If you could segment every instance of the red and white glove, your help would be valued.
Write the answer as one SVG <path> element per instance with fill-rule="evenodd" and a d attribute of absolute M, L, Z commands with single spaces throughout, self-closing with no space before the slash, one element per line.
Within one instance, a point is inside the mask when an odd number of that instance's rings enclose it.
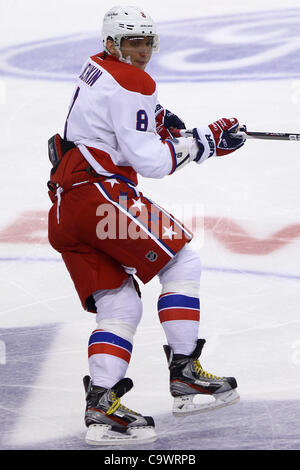
<path fill-rule="evenodd" d="M 193 136 L 197 143 L 199 151 L 194 161 L 200 163 L 213 156 L 223 156 L 235 151 L 244 145 L 246 139 L 243 137 L 233 137 L 231 134 L 238 130 L 239 124 L 238 120 L 235 118 L 222 118 L 209 125 L 193 129 Z"/>
<path fill-rule="evenodd" d="M 164 108 L 158 104 L 155 111 L 156 129 L 157 133 L 159 134 L 162 140 L 164 140 L 175 137 L 181 137 L 180 130 L 185 129 L 185 125 L 183 121 L 176 115 L 172 112 Z"/>
<path fill-rule="evenodd" d="M 220 156 L 228 154 L 236 150 L 242 146 L 246 139 L 240 136 L 233 137 L 234 132 L 238 129 L 239 125 L 238 120 L 234 118 L 229 119 L 223 118 L 207 126 L 203 126 L 192 130 L 188 130 L 178 129 L 179 137 L 165 139 L 165 141 L 170 147 L 174 163 L 172 172 L 184 167 L 189 162 L 194 161 L 199 164 L 213 156 Z"/>

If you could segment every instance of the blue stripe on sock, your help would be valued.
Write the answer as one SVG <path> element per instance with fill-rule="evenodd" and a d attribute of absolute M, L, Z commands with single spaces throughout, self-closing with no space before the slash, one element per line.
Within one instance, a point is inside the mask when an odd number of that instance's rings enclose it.
<path fill-rule="evenodd" d="M 95 331 L 91 336 L 89 340 L 89 346 L 94 343 L 99 343 L 103 342 L 108 343 L 119 346 L 125 349 L 129 352 L 131 353 L 132 351 L 132 344 L 128 341 L 112 333 L 103 331 Z"/>
<path fill-rule="evenodd" d="M 200 309 L 200 302 L 199 298 L 190 297 L 178 294 L 172 294 L 161 297 L 158 301 L 158 310 L 164 309 L 165 308 L 176 307 L 178 308 L 183 307 L 195 309 Z"/>

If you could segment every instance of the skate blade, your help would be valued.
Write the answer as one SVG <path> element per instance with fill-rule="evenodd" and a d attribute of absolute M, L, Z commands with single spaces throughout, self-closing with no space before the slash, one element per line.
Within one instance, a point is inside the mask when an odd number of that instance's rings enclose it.
<path fill-rule="evenodd" d="M 85 440 L 87 444 L 101 446 L 128 445 L 136 443 L 141 444 L 153 442 L 158 438 L 153 427 L 149 426 L 141 427 L 143 426 L 129 428 L 124 433 L 113 431 L 109 425 L 92 424 L 88 428 Z"/>
<path fill-rule="evenodd" d="M 173 415 L 177 417 L 183 417 L 189 415 L 210 411 L 214 410 L 231 405 L 237 403 L 240 399 L 240 397 L 236 390 L 231 390 L 223 393 L 213 395 L 214 401 L 207 403 L 194 403 L 193 401 L 196 395 L 187 395 L 179 397 L 174 397 Z"/>

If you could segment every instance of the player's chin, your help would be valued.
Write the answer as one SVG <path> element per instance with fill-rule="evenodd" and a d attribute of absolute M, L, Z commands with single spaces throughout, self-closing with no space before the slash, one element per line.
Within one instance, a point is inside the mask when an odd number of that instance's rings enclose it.
<path fill-rule="evenodd" d="M 136 61 L 132 64 L 136 67 L 142 70 L 146 70 L 145 69 L 147 65 L 148 61 Z"/>

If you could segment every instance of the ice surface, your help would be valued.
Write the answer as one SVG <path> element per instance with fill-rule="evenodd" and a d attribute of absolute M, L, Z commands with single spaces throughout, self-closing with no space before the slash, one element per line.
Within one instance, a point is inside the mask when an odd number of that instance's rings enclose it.
<path fill-rule="evenodd" d="M 207 339 L 202 361 L 205 369 L 220 375 L 234 375 L 238 380 L 241 402 L 227 409 L 176 420 L 171 414 L 172 400 L 168 391 L 168 373 L 162 346 L 165 340 L 156 312 L 159 285 L 156 279 L 142 288 L 144 315 L 136 336 L 134 352 L 128 373 L 136 385 L 123 401 L 127 406 L 155 417 L 159 440 L 140 449 L 300 449 L 300 335 L 298 310 L 300 306 L 300 218 L 299 203 L 300 143 L 255 141 L 251 139 L 238 153 L 226 158 L 210 160 L 200 167 L 190 166 L 162 181 L 139 178 L 142 191 L 167 208 L 177 207 L 179 218 L 182 207 L 193 208 L 192 216 L 198 217 L 197 236 L 192 243 L 203 259 L 200 336 Z M 95 325 L 93 315 L 83 312 L 63 263 L 47 243 L 47 212 L 50 206 L 46 187 L 49 171 L 47 140 L 53 133 L 62 131 L 73 87 L 72 78 L 83 54 L 98 46 L 97 37 L 102 15 L 112 4 L 107 1 L 86 0 L 73 3 L 68 0 L 26 0 L 0 0 L 1 29 L 0 72 L 1 159 L 0 268 L 1 307 L 0 312 L 0 449 L 87 449 L 83 419 L 84 401 L 82 378 L 87 372 L 87 341 Z M 212 0 L 207 4 L 194 0 L 187 3 L 153 0 L 148 10 L 160 24 L 162 37 L 162 55 L 154 57 L 151 72 L 157 80 L 161 103 L 184 118 L 188 128 L 226 116 L 236 116 L 253 131 L 299 132 L 300 74 L 299 51 L 300 1 L 259 1 L 248 2 Z"/>

